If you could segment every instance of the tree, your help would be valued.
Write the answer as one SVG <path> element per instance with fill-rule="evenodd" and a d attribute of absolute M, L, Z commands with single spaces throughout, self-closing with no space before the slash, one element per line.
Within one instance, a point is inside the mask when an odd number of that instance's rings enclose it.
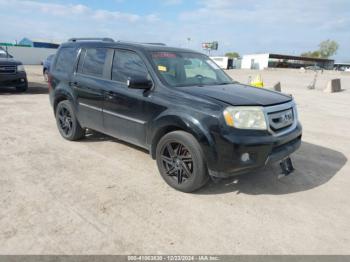
<path fill-rule="evenodd" d="M 324 41 L 319 44 L 319 51 L 322 58 L 328 58 L 336 54 L 337 51 L 339 47 L 339 45 L 337 42 L 327 39 L 329 40 Z"/>
<path fill-rule="evenodd" d="M 321 58 L 321 55 L 319 51 L 311 51 L 303 53 L 300 55 L 304 57 L 317 58 Z"/>
<path fill-rule="evenodd" d="M 301 56 L 305 57 L 318 58 L 328 58 L 334 55 L 337 51 L 339 47 L 338 43 L 334 41 L 330 40 L 325 40 L 327 41 L 322 41 L 319 45 L 319 50 L 306 52 L 301 54 Z"/>
<path fill-rule="evenodd" d="M 239 59 L 240 57 L 239 53 L 235 52 L 229 52 L 224 55 L 230 58 L 235 58 Z"/>

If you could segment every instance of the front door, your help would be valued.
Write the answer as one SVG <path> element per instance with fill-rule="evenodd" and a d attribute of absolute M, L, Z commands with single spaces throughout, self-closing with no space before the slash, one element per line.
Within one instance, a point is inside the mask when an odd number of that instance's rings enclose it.
<path fill-rule="evenodd" d="M 147 68 L 141 57 L 136 52 L 125 50 L 115 50 L 112 65 L 112 80 L 109 84 L 105 86 L 105 96 L 103 113 L 105 132 L 122 140 L 138 145 L 142 147 L 146 147 L 146 135 L 148 123 L 160 109 L 157 105 L 153 103 L 152 91 L 147 91 L 140 89 L 132 89 L 128 88 L 127 83 L 128 78 L 141 76 L 150 78 Z"/>

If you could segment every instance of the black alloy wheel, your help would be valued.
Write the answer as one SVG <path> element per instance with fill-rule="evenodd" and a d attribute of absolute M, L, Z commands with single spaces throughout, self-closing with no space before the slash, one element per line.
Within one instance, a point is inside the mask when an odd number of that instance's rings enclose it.
<path fill-rule="evenodd" d="M 66 107 L 63 106 L 59 108 L 58 115 L 59 127 L 65 135 L 66 136 L 70 136 L 72 132 L 73 128 L 73 125 L 71 113 L 69 111 Z"/>
<path fill-rule="evenodd" d="M 59 102 L 56 109 L 56 120 L 58 128 L 60 133 L 65 139 L 70 140 L 72 141 L 81 139 L 85 134 L 85 129 L 82 128 L 77 120 L 73 107 L 70 101 L 66 100 Z"/>
<path fill-rule="evenodd" d="M 174 180 L 179 184 L 185 183 L 192 176 L 193 170 L 193 160 L 191 155 L 188 149 L 182 144 L 178 142 L 168 142 L 164 147 L 162 151 L 161 159 L 163 163 L 163 167 L 166 171 L 166 174 Z"/>
<path fill-rule="evenodd" d="M 160 174 L 167 184 L 176 189 L 183 192 L 192 192 L 204 186 L 209 179 L 208 172 L 202 149 L 195 137 L 191 134 L 184 131 L 173 131 L 163 136 L 157 144 L 156 153 L 157 164 Z"/>

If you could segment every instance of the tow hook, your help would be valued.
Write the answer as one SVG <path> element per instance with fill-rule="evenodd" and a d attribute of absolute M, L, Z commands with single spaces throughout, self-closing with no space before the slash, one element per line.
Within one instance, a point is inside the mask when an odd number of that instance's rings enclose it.
<path fill-rule="evenodd" d="M 280 166 L 282 171 L 281 177 L 290 175 L 295 169 L 294 169 L 291 158 L 289 157 L 288 157 L 284 159 L 280 162 Z"/>

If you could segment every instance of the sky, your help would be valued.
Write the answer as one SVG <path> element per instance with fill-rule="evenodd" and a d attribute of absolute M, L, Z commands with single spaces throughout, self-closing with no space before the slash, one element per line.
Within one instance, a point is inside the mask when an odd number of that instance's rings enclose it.
<path fill-rule="evenodd" d="M 319 42 L 329 39 L 337 41 L 341 47 L 333 58 L 340 62 L 350 62 L 350 0 L 88 0 L 84 1 L 80 0 L 0 0 L 0 42 L 12 42 L 21 40 L 23 37 L 64 41 L 72 37 L 111 37 L 117 40 L 122 40 L 142 42 L 162 42 L 168 45 L 188 48 L 200 51 L 202 42 L 219 41 L 219 50 L 212 54 L 221 55 L 227 52 L 234 51 L 241 54 L 260 53 L 276 53 L 296 55 L 306 51 L 317 50 Z"/>

